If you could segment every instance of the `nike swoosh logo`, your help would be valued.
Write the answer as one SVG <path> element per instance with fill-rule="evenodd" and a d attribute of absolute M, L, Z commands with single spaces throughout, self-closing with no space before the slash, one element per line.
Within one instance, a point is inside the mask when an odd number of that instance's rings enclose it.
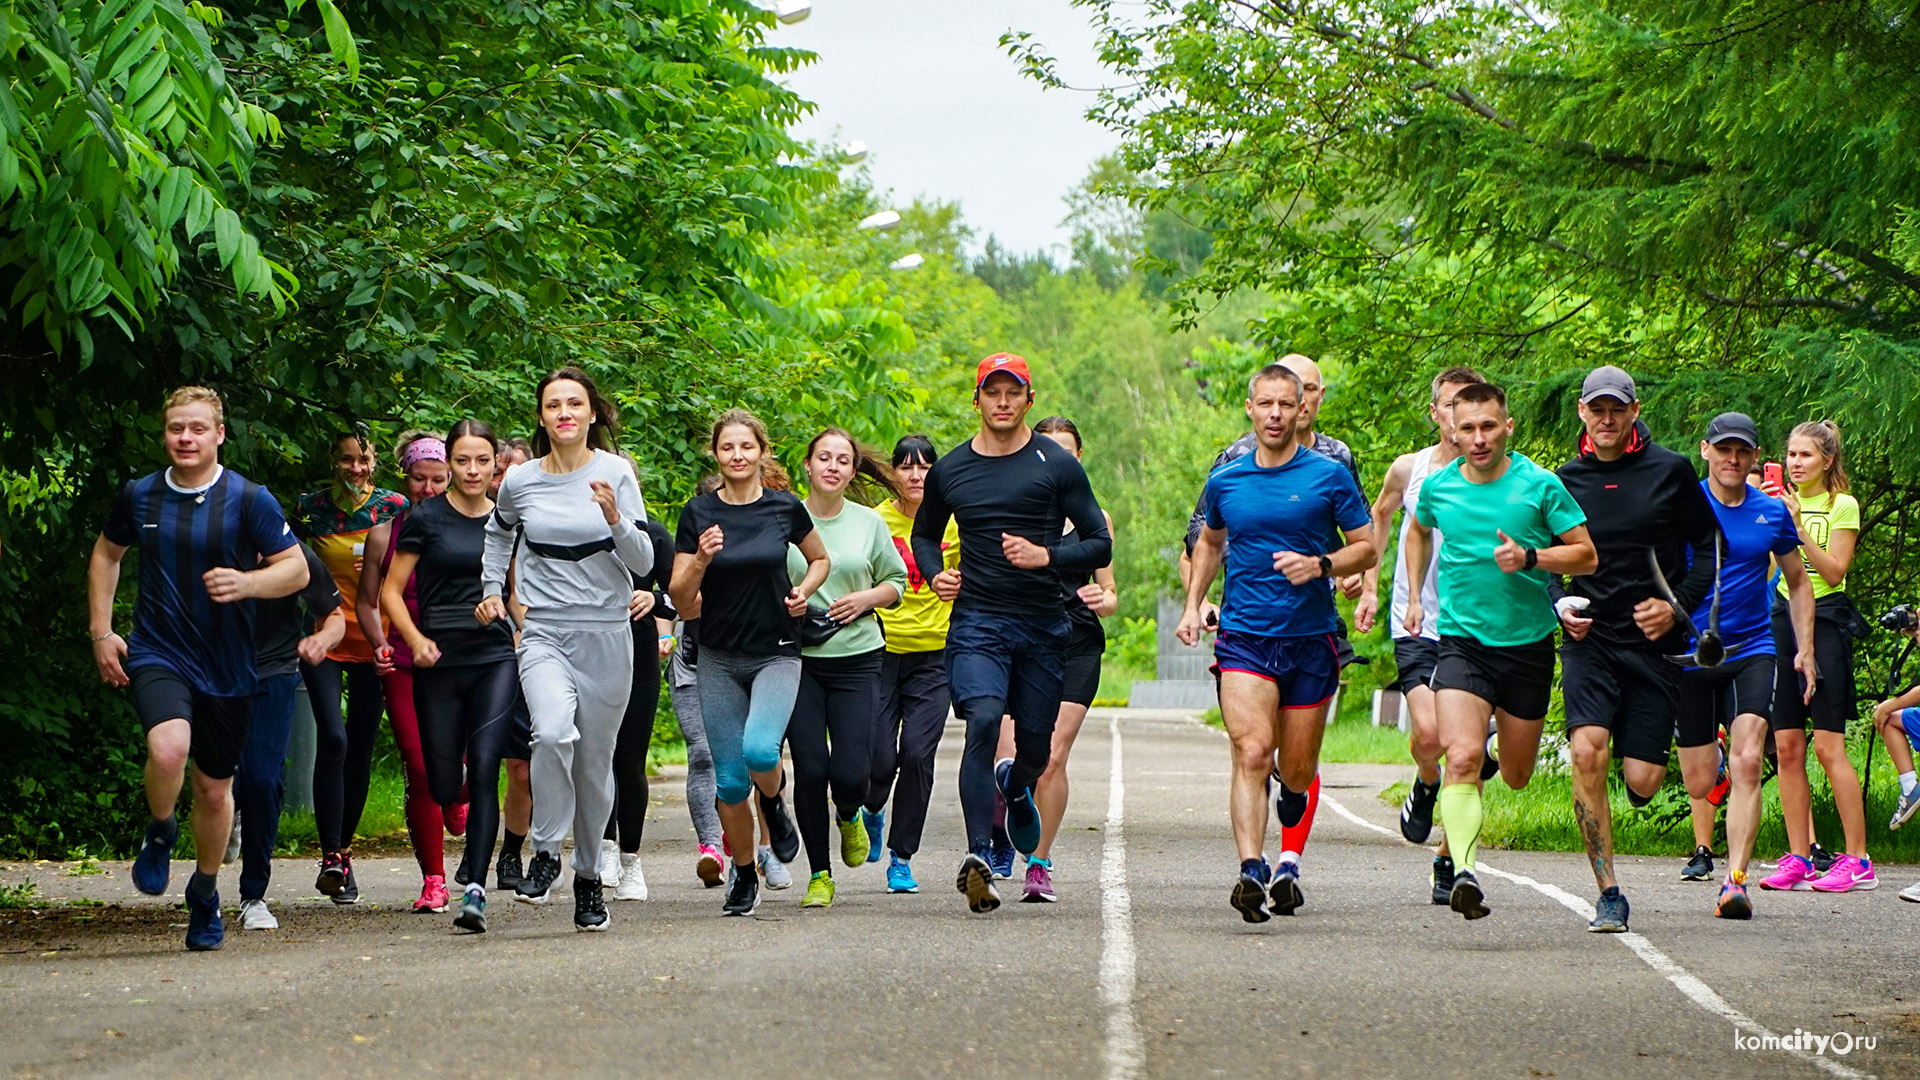
<path fill-rule="evenodd" d="M 777 642 L 778 646 L 788 646 L 796 643 L 796 640 L 786 640 L 784 639 Z"/>

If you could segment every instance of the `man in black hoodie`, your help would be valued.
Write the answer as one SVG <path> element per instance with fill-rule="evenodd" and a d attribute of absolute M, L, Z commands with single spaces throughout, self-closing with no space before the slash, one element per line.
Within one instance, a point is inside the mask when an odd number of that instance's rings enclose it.
<path fill-rule="evenodd" d="M 1563 693 L 1572 761 L 1574 809 L 1600 893 L 1590 931 L 1625 932 L 1630 908 L 1614 876 L 1611 817 L 1606 792 L 1611 757 L 1619 756 L 1630 800 L 1643 805 L 1663 783 L 1674 727 L 1681 665 L 1666 658 L 1688 652 L 1688 613 L 1713 587 L 1713 563 L 1697 559 L 1689 574 L 1688 551 L 1714 543 L 1715 521 L 1689 459 L 1656 443 L 1640 419 L 1634 380 L 1622 369 L 1609 365 L 1594 370 L 1584 381 L 1578 410 L 1585 429 L 1577 457 L 1557 470 L 1560 479 L 1585 512 L 1599 558 L 1598 570 L 1555 589 L 1555 606 L 1565 633 L 1561 654 Z M 1684 611 L 1668 601 L 1668 587 Z M 1666 586 L 1654 579 L 1656 564 Z"/>

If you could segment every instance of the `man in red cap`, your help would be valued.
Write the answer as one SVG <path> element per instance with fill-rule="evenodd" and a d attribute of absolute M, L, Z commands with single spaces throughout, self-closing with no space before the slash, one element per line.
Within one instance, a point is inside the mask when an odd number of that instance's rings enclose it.
<path fill-rule="evenodd" d="M 921 574 L 940 598 L 954 603 L 945 652 L 951 697 L 968 730 L 958 781 L 970 848 L 955 881 L 975 913 L 992 911 L 1000 904 L 989 863 L 996 785 L 1007 806 L 1007 830 L 1017 850 L 1030 854 L 1040 842 L 1040 821 L 1031 790 L 1048 763 L 1053 730 L 1061 699 L 1069 625 L 1059 572 L 1092 571 L 1111 562 L 1111 535 L 1080 463 L 1050 440 L 1036 437 L 1025 421 L 1033 400 L 1031 375 L 1024 357 L 998 352 L 978 364 L 974 405 L 982 420 L 979 433 L 936 461 L 926 479 L 924 501 L 915 517 L 910 547 Z M 958 569 L 944 569 L 940 544 L 950 518 L 959 525 L 961 557 Z M 1014 718 L 1015 757 L 995 764 L 994 757 L 1003 714 Z"/>

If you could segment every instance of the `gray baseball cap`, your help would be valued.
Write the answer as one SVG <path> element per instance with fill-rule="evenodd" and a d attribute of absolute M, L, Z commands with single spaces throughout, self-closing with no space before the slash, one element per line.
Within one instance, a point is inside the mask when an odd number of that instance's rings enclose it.
<path fill-rule="evenodd" d="M 1727 441 L 1740 441 L 1756 449 L 1760 446 L 1757 427 L 1752 419 L 1745 414 L 1737 412 L 1725 412 L 1714 417 L 1708 426 L 1705 437 L 1707 443 L 1714 445 Z"/>
<path fill-rule="evenodd" d="M 1631 404 L 1637 400 L 1634 381 L 1626 371 L 1617 366 L 1607 365 L 1595 369 L 1584 380 L 1579 401 L 1583 404 L 1588 404 L 1602 396 L 1613 397 L 1624 403 Z"/>

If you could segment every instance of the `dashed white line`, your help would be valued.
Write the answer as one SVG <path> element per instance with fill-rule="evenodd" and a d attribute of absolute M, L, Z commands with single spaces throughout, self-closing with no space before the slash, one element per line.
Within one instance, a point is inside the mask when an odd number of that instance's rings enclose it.
<path fill-rule="evenodd" d="M 1099 986 L 1108 1021 L 1105 1047 L 1106 1075 L 1110 1080 L 1130 1080 L 1140 1075 L 1144 1067 L 1144 1044 L 1132 1010 L 1135 981 L 1135 955 L 1125 849 L 1123 758 L 1122 740 L 1117 717 L 1110 721 L 1111 756 L 1108 813 L 1105 827 L 1101 876 L 1102 898 L 1102 945 Z"/>

